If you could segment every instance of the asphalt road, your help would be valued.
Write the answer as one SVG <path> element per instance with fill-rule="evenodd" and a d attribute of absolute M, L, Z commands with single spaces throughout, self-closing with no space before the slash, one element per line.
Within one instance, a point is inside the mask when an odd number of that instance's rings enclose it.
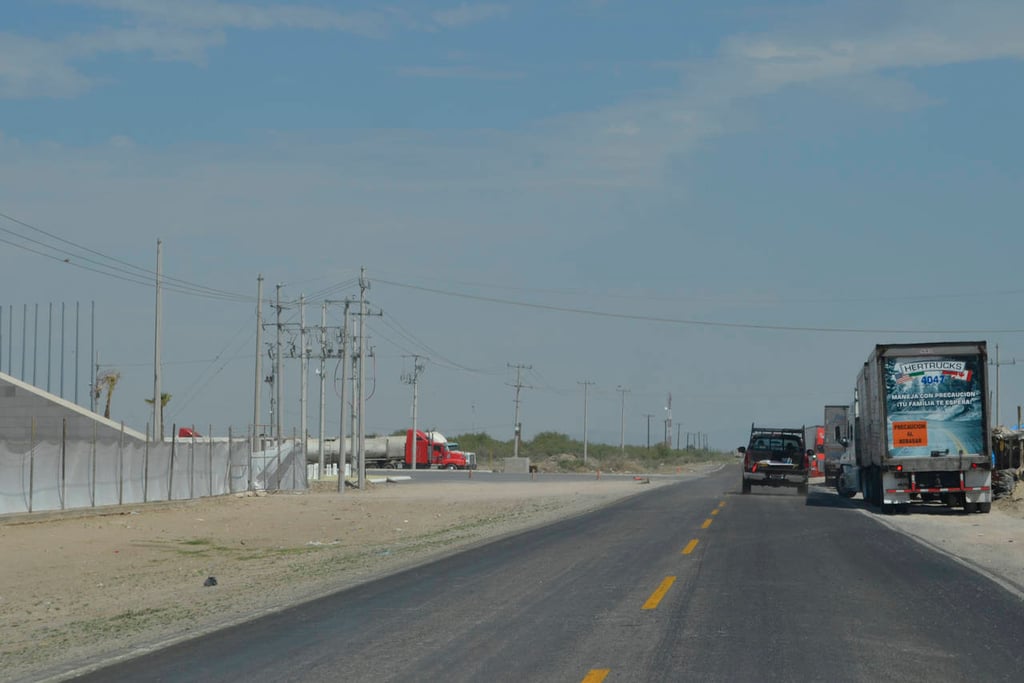
<path fill-rule="evenodd" d="M 828 491 L 813 489 L 806 499 L 790 490 L 759 490 L 740 495 L 738 468 L 731 466 L 719 474 L 659 488 L 595 512 L 509 538 L 90 674 L 83 681 L 588 681 L 977 681 L 1020 680 L 1018 651 L 1024 634 L 1024 603 L 980 575 L 886 527 Z"/>

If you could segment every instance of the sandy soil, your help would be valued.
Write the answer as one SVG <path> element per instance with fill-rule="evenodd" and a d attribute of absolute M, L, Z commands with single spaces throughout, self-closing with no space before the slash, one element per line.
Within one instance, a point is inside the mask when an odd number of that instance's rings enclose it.
<path fill-rule="evenodd" d="M 197 634 L 372 579 L 488 540 L 579 513 L 678 479 L 653 477 L 645 481 L 581 478 L 569 482 L 541 479 L 520 483 L 469 482 L 380 484 L 363 491 L 240 496 L 0 521 L 0 680 L 38 680 Z M 994 578 L 1024 600 L 1024 485 L 1013 499 L 998 501 L 990 515 L 960 515 L 944 509 L 876 519 L 956 557 Z M 216 578 L 216 586 L 204 586 L 209 576 Z"/>

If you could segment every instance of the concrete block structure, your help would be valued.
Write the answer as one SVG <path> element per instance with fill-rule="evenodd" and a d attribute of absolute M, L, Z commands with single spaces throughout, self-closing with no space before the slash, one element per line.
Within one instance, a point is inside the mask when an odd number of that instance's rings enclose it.
<path fill-rule="evenodd" d="M 65 427 L 67 440 L 89 440 L 96 439 L 110 441 L 121 439 L 123 431 L 125 441 L 146 442 L 146 435 L 75 404 L 4 373 L 0 373 L 0 440 L 13 444 L 47 441 L 60 441 Z"/>

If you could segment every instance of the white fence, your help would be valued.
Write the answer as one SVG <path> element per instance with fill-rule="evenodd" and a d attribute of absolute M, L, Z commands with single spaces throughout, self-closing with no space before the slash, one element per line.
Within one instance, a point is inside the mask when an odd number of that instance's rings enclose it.
<path fill-rule="evenodd" d="M 183 440 L 149 443 L 123 437 L 119 440 L 43 441 L 31 444 L 14 444 L 0 441 L 0 514 L 21 513 L 188 499 L 242 492 L 250 489 L 289 490 L 308 488 L 304 453 L 288 443 L 253 454 L 249 439 L 205 440 Z"/>

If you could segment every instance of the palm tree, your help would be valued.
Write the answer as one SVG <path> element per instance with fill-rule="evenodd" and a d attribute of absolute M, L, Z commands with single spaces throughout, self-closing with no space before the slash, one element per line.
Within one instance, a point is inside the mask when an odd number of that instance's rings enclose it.
<path fill-rule="evenodd" d="M 162 427 L 164 424 L 164 409 L 173 396 L 169 393 L 162 392 L 160 396 L 160 423 Z M 145 402 L 150 405 L 153 405 L 154 399 L 146 397 Z M 161 440 L 163 439 L 163 434 L 159 435 Z"/>
<path fill-rule="evenodd" d="M 115 370 L 110 370 L 98 377 L 95 389 L 95 397 L 99 398 L 104 385 L 107 391 L 107 395 L 104 414 L 104 418 L 110 419 L 110 412 L 112 396 L 113 391 L 120 378 L 120 373 Z"/>

